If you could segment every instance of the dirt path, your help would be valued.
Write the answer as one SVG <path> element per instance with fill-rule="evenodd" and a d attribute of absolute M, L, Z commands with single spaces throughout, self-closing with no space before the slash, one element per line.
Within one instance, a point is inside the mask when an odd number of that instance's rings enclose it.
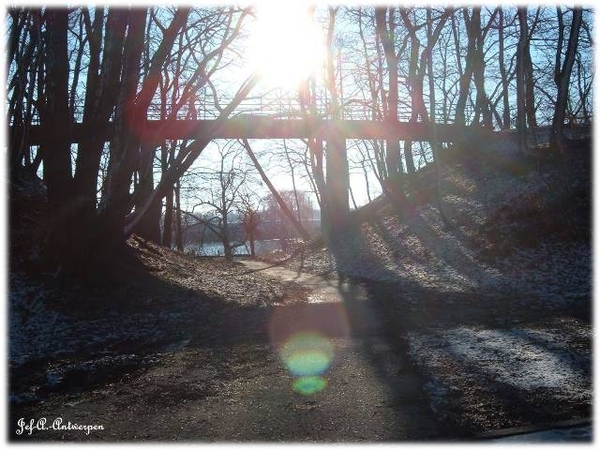
<path fill-rule="evenodd" d="M 591 324 L 583 301 L 579 308 L 532 310 L 533 301 L 514 296 L 486 297 L 485 293 L 460 294 L 427 290 L 408 291 L 392 283 L 342 282 L 246 259 L 230 265 L 185 258 L 167 251 L 168 269 L 155 284 L 149 279 L 120 293 L 117 304 L 133 296 L 135 315 L 124 309 L 112 316 L 65 322 L 60 330 L 75 326 L 77 331 L 62 336 L 81 335 L 78 345 L 107 332 L 109 339 L 79 354 L 67 354 L 11 371 L 11 397 L 23 398 L 10 404 L 9 435 L 17 439 L 98 441 L 179 440 L 214 442 L 314 441 L 321 442 L 460 440 L 499 430 L 591 417 Z M 19 418 L 26 424 L 46 417 L 48 427 L 59 417 L 64 424 L 101 425 L 103 429 L 90 432 L 67 430 L 33 430 L 32 435 L 16 436 Z M 146 315 L 141 314 L 139 298 L 145 299 Z M 150 329 L 152 336 L 138 331 Z"/>
<path fill-rule="evenodd" d="M 435 418 L 422 389 L 422 378 L 409 363 L 404 341 L 387 338 L 379 331 L 377 314 L 367 305 L 367 295 L 362 287 L 295 272 L 281 267 L 268 268 L 263 262 L 243 261 L 249 271 L 256 271 L 257 281 L 263 277 L 282 280 L 304 287 L 301 298 L 291 299 L 285 304 L 248 311 L 229 311 L 217 321 L 218 332 L 213 339 L 207 342 L 205 333 L 189 330 L 179 350 L 157 355 L 157 362 L 144 369 L 124 372 L 118 379 L 83 391 L 53 393 L 40 404 L 14 408 L 11 420 L 14 425 L 22 416 L 27 421 L 46 417 L 49 425 L 56 418 L 83 425 L 102 425 L 103 429 L 89 433 L 60 430 L 34 431 L 28 439 L 100 440 L 291 441 L 386 441 L 448 439 L 448 430 Z M 196 317 L 199 324 L 204 317 Z"/>

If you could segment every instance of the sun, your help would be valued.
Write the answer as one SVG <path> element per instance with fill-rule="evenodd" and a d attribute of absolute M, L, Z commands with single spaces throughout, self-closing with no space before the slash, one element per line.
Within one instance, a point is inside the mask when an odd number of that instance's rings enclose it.
<path fill-rule="evenodd" d="M 251 26 L 248 47 L 248 60 L 252 70 L 258 73 L 265 84 L 271 87 L 278 87 L 286 89 L 297 88 L 301 82 L 312 75 L 316 75 L 322 67 L 325 57 L 325 50 L 323 34 L 310 15 L 308 8 L 303 2 L 278 1 L 264 5 L 259 4 L 256 9 L 256 19 Z"/>

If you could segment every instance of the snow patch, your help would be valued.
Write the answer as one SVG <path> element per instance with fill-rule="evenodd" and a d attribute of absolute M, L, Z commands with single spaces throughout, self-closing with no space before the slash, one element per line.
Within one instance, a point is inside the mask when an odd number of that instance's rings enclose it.
<path fill-rule="evenodd" d="M 441 330 L 425 333 L 409 333 L 410 356 L 430 373 L 447 373 L 448 366 L 456 365 L 458 372 L 444 380 L 439 380 L 426 387 L 435 398 L 445 394 L 440 385 L 453 385 L 453 377 L 459 377 L 467 373 L 472 377 L 498 381 L 514 388 L 528 391 L 540 388 L 551 389 L 555 396 L 579 397 L 584 400 L 590 400 L 589 369 L 590 365 L 589 352 L 576 353 L 569 345 L 569 338 L 564 330 L 517 328 L 505 329 L 479 329 L 467 327 L 460 327 L 447 330 Z M 587 339 L 591 341 L 591 328 L 587 328 Z M 581 339 L 581 336 L 573 336 L 573 339 Z"/>

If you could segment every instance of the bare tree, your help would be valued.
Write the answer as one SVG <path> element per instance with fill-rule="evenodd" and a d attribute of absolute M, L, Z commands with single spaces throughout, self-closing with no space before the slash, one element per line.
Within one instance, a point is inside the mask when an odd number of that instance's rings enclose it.
<path fill-rule="evenodd" d="M 198 207 L 202 212 L 204 217 L 201 222 L 211 230 L 219 238 L 224 250 L 224 256 L 228 259 L 233 258 L 235 247 L 241 245 L 233 240 L 231 224 L 234 219 L 241 220 L 242 214 L 248 204 L 246 192 L 251 188 L 250 180 L 251 174 L 243 162 L 243 151 L 236 145 L 235 141 L 223 144 L 217 142 L 218 157 L 216 163 L 216 170 L 207 169 L 198 175 L 196 185 L 198 190 L 194 196 L 197 200 L 192 212 Z"/>
<path fill-rule="evenodd" d="M 44 53 L 44 42 L 41 37 L 43 21 L 42 10 L 24 9 L 9 9 L 10 24 L 8 48 L 9 52 L 7 63 L 9 67 L 14 67 L 7 84 L 7 92 L 9 96 L 7 112 L 7 123 L 13 126 L 12 131 L 8 136 L 10 144 L 10 164 L 11 178 L 16 178 L 22 167 L 35 174 L 41 162 L 41 155 L 39 151 L 33 158 L 27 142 L 29 129 L 35 120 L 39 119 L 44 102 L 43 98 L 44 74 L 42 60 Z"/>
<path fill-rule="evenodd" d="M 246 12 L 235 8 L 214 10 L 225 11 L 223 15 L 211 13 L 195 15 L 196 21 L 190 22 L 190 10 L 186 8 L 161 9 L 159 13 L 145 9 L 101 8 L 82 8 L 69 9 L 46 8 L 11 11 L 10 75 L 12 80 L 9 123 L 17 125 L 11 137 L 14 167 L 20 170 L 20 166 L 38 167 L 43 161 L 44 181 L 47 185 L 56 236 L 49 236 L 47 252 L 52 265 L 75 273 L 96 271 L 90 264 L 94 259 L 103 264 L 124 248 L 124 241 L 147 211 L 151 211 L 147 234 L 156 238 L 161 198 L 170 190 L 211 139 L 202 136 L 180 150 L 177 155 L 163 162 L 169 166 L 157 191 L 152 176 L 155 148 L 141 135 L 152 101 L 156 97 L 165 65 L 172 60 L 183 59 L 192 53 L 197 59 L 197 71 L 188 78 L 178 80 L 181 86 L 179 103 L 188 104 L 199 86 L 204 85 L 219 65 L 219 56 L 236 37 Z M 41 121 L 46 137 L 37 155 L 25 145 L 27 130 L 37 117 Z M 71 123 L 79 119 L 85 137 L 76 145 L 71 145 Z M 227 117 L 254 84 L 251 80 L 224 111 L 223 118 Z M 203 34 L 215 44 L 195 47 L 190 42 L 201 42 Z M 201 17 L 219 17 L 212 27 L 205 27 Z M 110 127 L 114 133 L 108 146 L 105 141 Z M 207 51 L 199 57 L 197 47 Z M 135 205 L 133 216 L 129 215 Z"/>
<path fill-rule="evenodd" d="M 408 74 L 408 88 L 411 99 L 411 122 L 416 122 L 420 119 L 425 122 L 429 122 L 429 115 L 425 104 L 424 91 L 424 80 L 429 62 L 432 56 L 433 48 L 438 40 L 444 26 L 449 17 L 453 14 L 453 9 L 449 8 L 445 9 L 440 15 L 434 29 L 431 29 L 433 18 L 431 12 L 431 8 L 426 8 L 426 19 L 424 24 L 418 24 L 415 19 L 414 24 L 409 15 L 409 11 L 405 9 L 401 9 L 400 14 L 406 29 L 410 37 L 411 47 L 411 54 Z M 411 141 L 405 141 L 405 157 L 407 164 L 407 171 L 410 173 L 415 171 L 412 153 Z M 429 31 L 426 36 L 426 44 L 421 52 L 420 41 L 417 35 L 417 31 L 425 26 L 429 27 Z M 435 90 L 430 88 L 430 96 L 435 94 Z M 435 108 L 435 103 L 431 103 L 431 107 Z"/>
<path fill-rule="evenodd" d="M 502 118 L 500 127 L 503 129 L 510 129 L 511 123 L 510 106 L 509 77 L 507 65 L 505 58 L 505 46 L 506 24 L 507 13 L 506 9 L 502 8 L 498 17 L 499 22 L 498 27 L 498 48 L 499 68 L 501 79 L 501 93 L 500 95 L 502 99 Z"/>
<path fill-rule="evenodd" d="M 295 216 L 266 174 L 254 152 L 248 140 L 242 139 L 241 143 L 251 160 L 254 166 L 259 173 L 262 180 L 267 186 L 269 190 L 281 209 L 283 213 L 292 224 L 301 237 L 307 242 L 310 238 L 308 233 L 301 223 L 300 219 Z M 295 188 L 293 192 L 297 192 Z"/>
<path fill-rule="evenodd" d="M 311 200 L 308 193 L 303 191 L 283 190 L 276 195 L 271 194 L 262 200 L 262 209 L 261 214 L 262 218 L 263 232 L 266 237 L 273 237 L 281 239 L 287 239 L 299 236 L 303 238 L 295 227 L 291 226 L 292 222 L 289 219 L 290 212 L 300 222 L 306 225 L 305 229 L 309 226 L 315 215 L 315 211 Z"/>
<path fill-rule="evenodd" d="M 492 126 L 492 120 L 491 111 L 489 107 L 489 101 L 486 94 L 484 73 L 485 69 L 485 55 L 484 44 L 485 38 L 493 23 L 496 15 L 500 9 L 495 9 L 486 25 L 482 27 L 481 20 L 482 6 L 476 6 L 471 9 L 470 15 L 467 7 L 462 8 L 462 15 L 468 40 L 467 45 L 467 52 L 465 57 L 464 68 L 460 76 L 459 91 L 455 116 L 455 122 L 460 125 L 466 124 L 465 112 L 467 101 L 469 97 L 471 80 L 473 80 L 476 90 L 476 106 L 474 122 L 478 123 L 481 115 L 483 123 L 487 126 Z M 454 30 L 456 36 L 456 23 L 453 21 Z"/>
<path fill-rule="evenodd" d="M 565 152 L 562 142 L 562 132 L 564 125 L 566 108 L 568 100 L 570 79 L 576 55 L 582 20 L 582 7 L 576 7 L 572 9 L 572 17 L 568 41 L 564 58 L 561 65 L 565 28 L 562 9 L 559 5 L 557 8 L 558 30 L 558 40 L 556 52 L 556 60 L 554 78 L 557 88 L 557 96 L 552 123 L 551 134 L 551 146 L 560 151 L 564 156 Z"/>
<path fill-rule="evenodd" d="M 385 104 L 385 118 L 392 122 L 398 122 L 398 55 L 395 48 L 395 29 L 396 25 L 394 16 L 395 8 L 391 7 L 386 8 L 382 7 L 377 7 L 375 11 L 376 30 L 383 47 L 388 71 L 388 94 Z M 386 141 L 386 168 L 388 177 L 393 178 L 397 175 L 402 173 L 400 158 L 400 148 L 399 141 Z M 414 171 L 414 164 L 412 164 L 412 153 L 406 160 L 408 172 Z"/>

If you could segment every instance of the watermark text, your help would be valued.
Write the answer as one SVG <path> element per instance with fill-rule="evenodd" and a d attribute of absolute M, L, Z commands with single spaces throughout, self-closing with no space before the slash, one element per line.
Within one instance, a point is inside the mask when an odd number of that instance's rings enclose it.
<path fill-rule="evenodd" d="M 83 432 L 87 435 L 94 431 L 103 431 L 105 426 L 96 424 L 80 424 L 69 421 L 65 422 L 62 417 L 55 418 L 51 423 L 44 417 L 37 419 L 30 419 L 20 418 L 17 422 L 17 428 L 15 432 L 18 435 L 31 435 L 35 432 L 42 432 L 51 430 L 56 431 L 64 431 Z"/>

